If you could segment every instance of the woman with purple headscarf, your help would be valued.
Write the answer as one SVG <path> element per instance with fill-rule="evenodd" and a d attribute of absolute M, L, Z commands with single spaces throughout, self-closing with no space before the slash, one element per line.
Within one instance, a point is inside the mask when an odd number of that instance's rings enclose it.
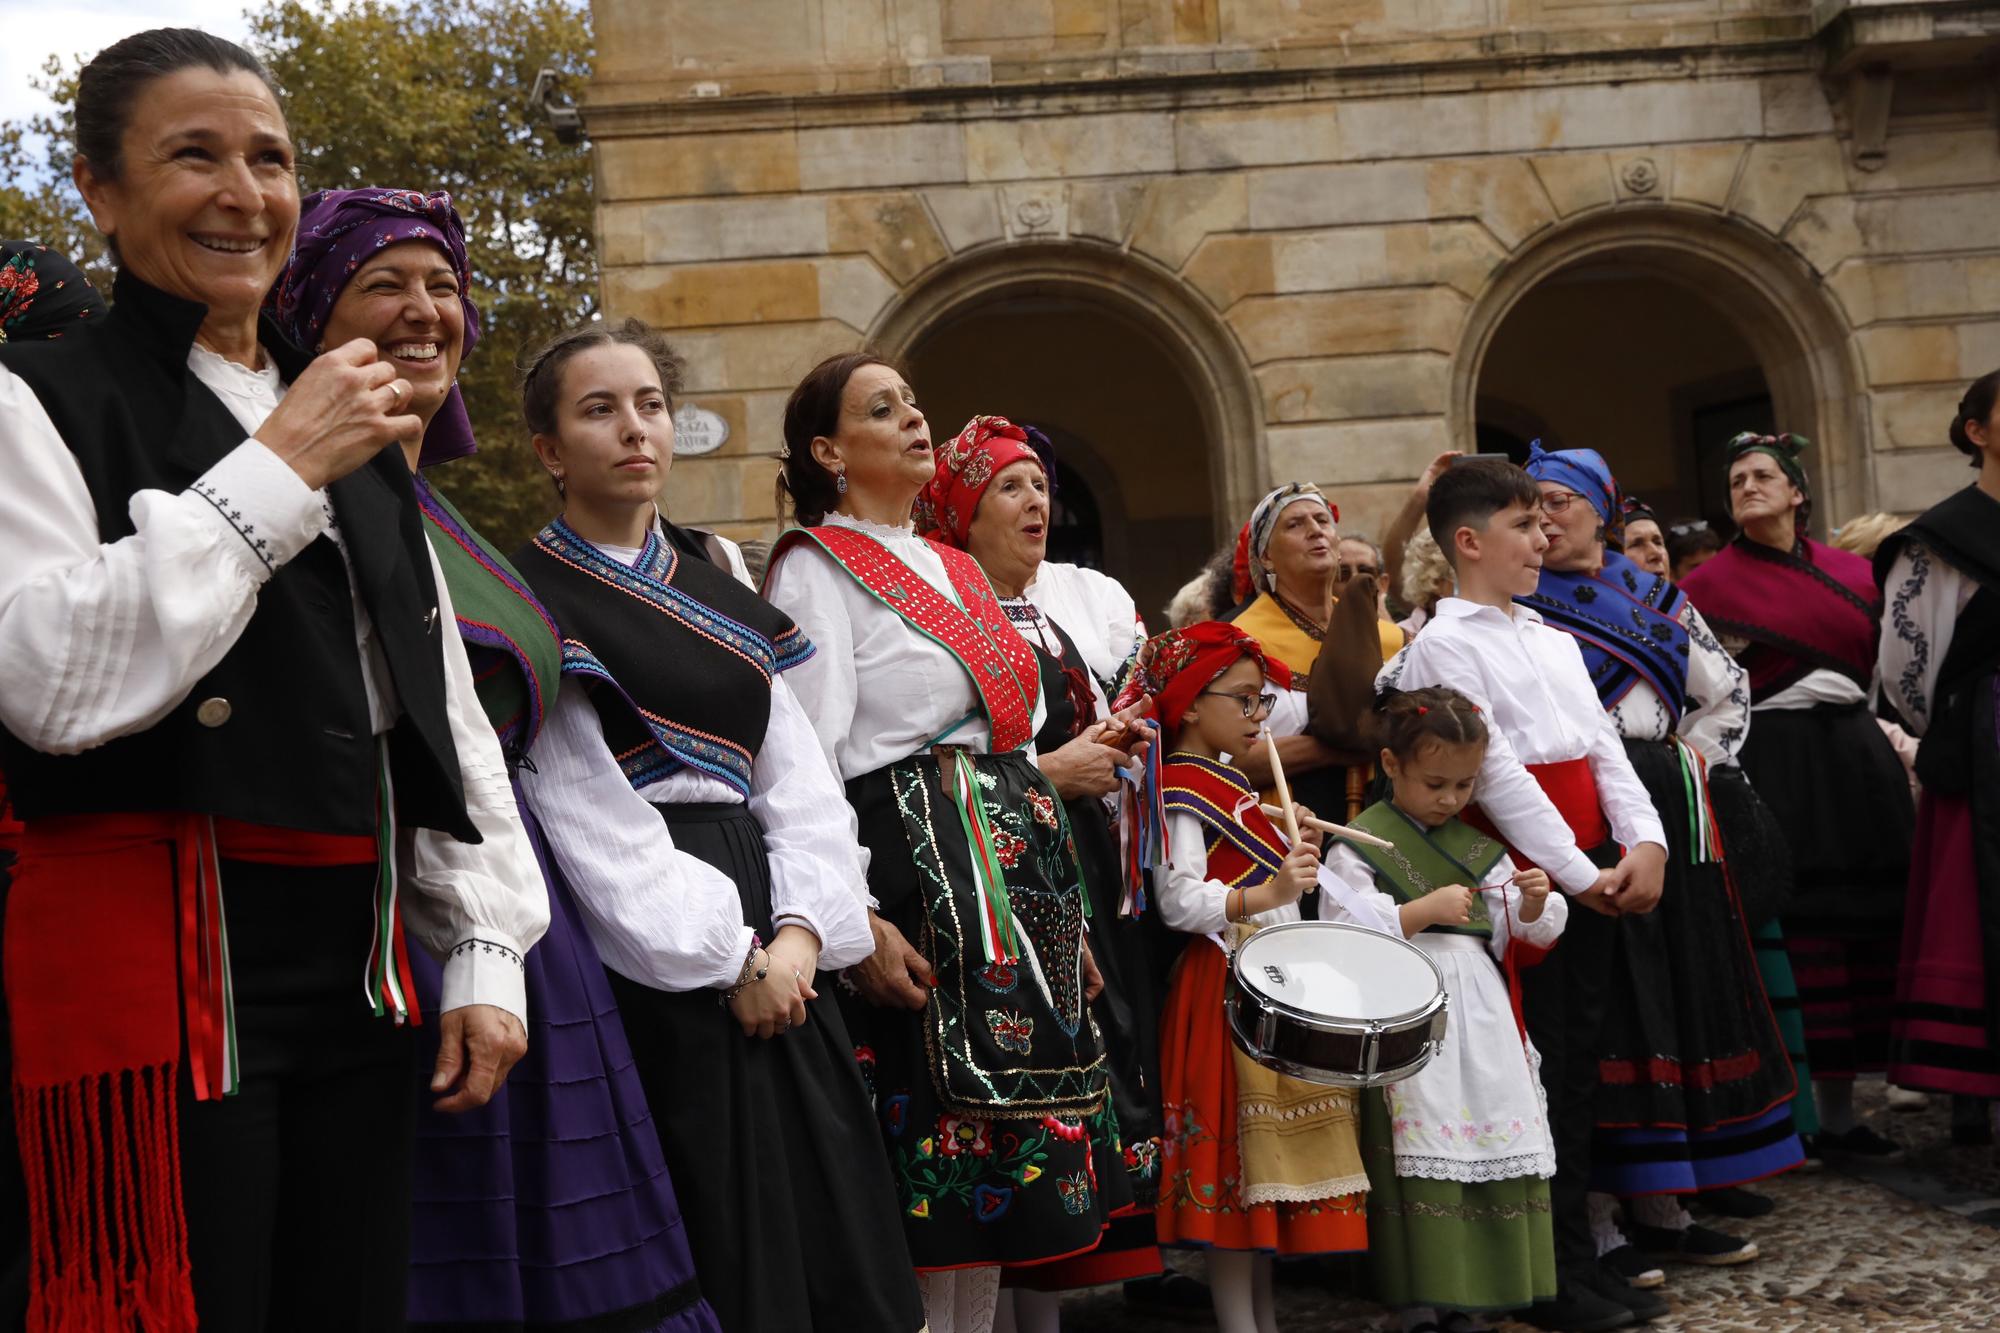
<path fill-rule="evenodd" d="M 698 1287 L 667 1168 L 601 964 L 529 809 L 520 805 L 548 887 L 551 927 L 525 963 L 531 1030 L 529 1053 L 486 1109 L 457 1117 L 426 1110 L 419 1120 L 409 1312 L 412 1323 L 460 1329 L 581 1328 L 706 1333 L 718 1326 Z M 475 444 L 455 376 L 480 333 L 462 224 L 447 195 L 383 189 L 321 191 L 303 201 L 296 251 L 266 305 L 297 345 L 317 351 L 366 338 L 412 387 L 410 410 L 424 422 L 421 444 L 405 444 L 428 537 L 445 576 L 483 705 L 515 779 L 560 684 L 562 651 L 555 625 L 506 558 L 484 540 L 416 469 L 474 452 Z M 413 962 L 424 1005 L 437 1005 L 442 973 L 426 959 Z"/>

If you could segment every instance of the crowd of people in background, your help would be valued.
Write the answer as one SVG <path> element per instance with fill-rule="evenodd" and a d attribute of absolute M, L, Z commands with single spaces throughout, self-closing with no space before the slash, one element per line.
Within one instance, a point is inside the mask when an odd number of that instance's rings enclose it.
<path fill-rule="evenodd" d="M 1730 1224 L 1776 1207 L 1755 1182 L 1836 1159 L 1887 1160 L 1903 1150 L 1856 1114 L 1855 1080 L 1884 1072 L 1904 1097 L 1950 1096 L 1954 1141 L 1988 1144 L 2000 1085 L 2000 371 L 1976 381 L 1942 430 L 1978 475 L 1913 523 L 1873 514 L 1816 539 L 1808 440 L 1739 434 L 1724 459 L 1732 534 L 1655 514 L 1588 447 L 1435 459 L 1377 544 L 1339 526 L 1338 498 L 1303 480 L 1275 486 L 1170 605 L 1157 635 L 1114 578 L 1047 558 L 1058 471 L 1047 434 L 993 414 L 940 439 L 899 367 L 864 350 L 828 358 L 799 381 L 783 413 L 781 539 L 754 552 L 669 518 L 679 359 L 658 329 L 598 322 L 521 351 L 521 430 L 550 480 L 548 525 L 502 552 L 448 500 L 452 462 L 477 448 L 455 378 L 481 331 L 461 219 L 420 180 L 300 195 L 279 94 L 252 55 L 201 32 L 165 28 L 119 41 L 81 71 L 76 179 L 118 263 L 109 305 L 63 257 L 29 241 L 0 251 L 0 760 L 8 798 L 5 966 L 14 1139 L 0 1183 L 7 1317 L 37 1329 L 1056 1330 L 1064 1291 L 1119 1281 L 1141 1306 L 1210 1309 L 1224 1333 L 1275 1333 L 1277 1264 L 1346 1254 L 1411 1333 L 1474 1333 L 1504 1312 L 1544 1328 L 1600 1331 L 1660 1317 L 1669 1266 L 1749 1264 L 1760 1251 Z M 1222 1010 L 1231 953 L 1267 927 L 1317 917 L 1420 948 L 1450 991 L 1450 1026 L 1432 1062 L 1387 1087 L 1331 1088 L 1273 1070 L 1230 1042 Z"/>

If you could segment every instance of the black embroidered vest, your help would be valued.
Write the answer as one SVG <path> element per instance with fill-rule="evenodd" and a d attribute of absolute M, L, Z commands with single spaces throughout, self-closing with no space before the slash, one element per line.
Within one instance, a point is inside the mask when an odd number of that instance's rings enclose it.
<path fill-rule="evenodd" d="M 23 818 L 92 813 L 190 811 L 315 832 L 367 835 L 376 830 L 377 767 L 345 563 L 330 540 L 322 536 L 276 572 L 258 593 L 255 612 L 235 644 L 165 717 L 146 730 L 72 755 L 46 755 L 0 732 L 0 759 L 15 806 Z M 207 309 L 120 274 L 108 317 L 82 325 L 60 340 L 0 346 L 0 363 L 30 386 L 75 457 L 96 508 L 100 539 L 110 544 L 133 534 L 128 502 L 141 489 L 182 492 L 243 441 L 244 431 L 225 405 L 188 368 L 185 361 Z M 402 709 L 388 739 L 391 776 L 402 821 L 479 842 L 466 808 L 445 702 L 440 615 L 419 508 L 401 451 L 389 448 L 327 489 Z M 259 338 L 288 382 L 310 362 L 267 323 Z M 228 516 L 227 495 L 205 495 Z"/>
<path fill-rule="evenodd" d="M 685 767 L 708 773 L 749 796 L 754 762 L 768 728 L 773 677 L 810 656 L 814 648 L 789 617 L 717 567 L 691 535 L 663 521 L 663 533 L 651 534 L 635 566 L 627 566 L 591 546 L 559 517 L 514 556 L 515 566 L 556 620 L 563 640 L 563 674 L 582 679 L 604 728 L 606 741 L 635 790 L 648 786 Z"/>

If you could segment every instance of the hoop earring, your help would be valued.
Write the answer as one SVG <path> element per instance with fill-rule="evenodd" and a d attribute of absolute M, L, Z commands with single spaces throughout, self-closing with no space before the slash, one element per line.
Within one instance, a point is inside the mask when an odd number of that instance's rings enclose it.
<path fill-rule="evenodd" d="M 845 495 L 848 490 L 848 482 L 844 469 L 836 474 L 836 490 L 838 494 Z"/>

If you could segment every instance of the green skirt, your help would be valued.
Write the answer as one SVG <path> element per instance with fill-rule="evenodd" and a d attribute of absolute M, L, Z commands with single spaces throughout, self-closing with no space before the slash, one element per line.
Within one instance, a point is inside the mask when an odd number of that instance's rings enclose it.
<path fill-rule="evenodd" d="M 1549 1181 L 1533 1175 L 1480 1183 L 1397 1177 L 1384 1095 L 1375 1089 L 1362 1094 L 1361 1147 L 1370 1182 L 1368 1199 L 1369 1263 L 1377 1300 L 1393 1308 L 1424 1306 L 1472 1312 L 1514 1309 L 1556 1297 L 1557 1287 Z"/>
<path fill-rule="evenodd" d="M 1817 1134 L 1820 1128 L 1806 1051 L 1805 1029 L 1792 967 L 1779 923 L 1772 919 L 1753 931 L 1756 959 L 1765 989 L 1796 1076 L 1797 1093 L 1792 1103 L 1792 1118 L 1795 1131 L 1803 1136 Z"/>

